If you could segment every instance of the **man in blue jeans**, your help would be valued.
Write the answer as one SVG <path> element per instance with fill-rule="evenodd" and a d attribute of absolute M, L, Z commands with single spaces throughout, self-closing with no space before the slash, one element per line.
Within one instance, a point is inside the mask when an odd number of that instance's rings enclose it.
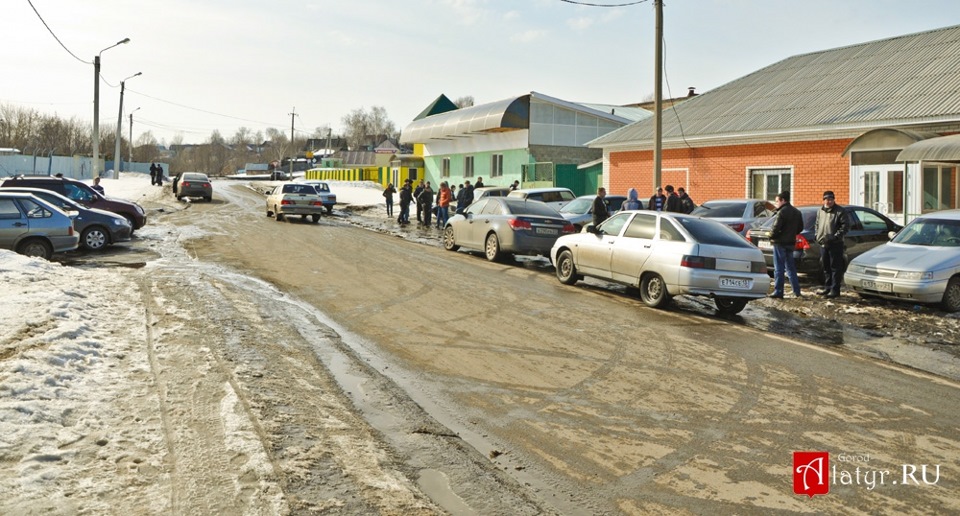
<path fill-rule="evenodd" d="M 802 214 L 790 202 L 790 191 L 783 191 L 776 196 L 775 201 L 777 207 L 771 232 L 771 241 L 774 253 L 774 291 L 769 297 L 776 299 L 784 299 L 784 273 L 788 276 L 795 297 L 801 297 L 801 292 L 797 272 L 794 254 L 797 235 L 803 231 L 804 227 Z"/>

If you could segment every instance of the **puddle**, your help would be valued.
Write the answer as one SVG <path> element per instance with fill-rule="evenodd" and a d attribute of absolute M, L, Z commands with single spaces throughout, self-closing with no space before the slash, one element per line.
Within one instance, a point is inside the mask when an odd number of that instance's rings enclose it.
<path fill-rule="evenodd" d="M 421 490 L 435 502 L 451 514 L 462 515 L 473 515 L 478 513 L 466 504 L 451 488 L 449 478 L 443 473 L 439 471 L 431 469 L 425 469 L 420 471 L 420 475 L 417 483 Z"/>

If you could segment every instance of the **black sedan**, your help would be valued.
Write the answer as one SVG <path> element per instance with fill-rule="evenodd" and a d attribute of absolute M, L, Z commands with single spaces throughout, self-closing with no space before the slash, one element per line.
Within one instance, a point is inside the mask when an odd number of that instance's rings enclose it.
<path fill-rule="evenodd" d="M 884 215 L 870 208 L 850 205 L 845 207 L 850 217 L 850 229 L 845 238 L 845 254 L 847 262 L 872 248 L 889 241 L 889 231 L 899 232 L 902 227 Z M 818 277 L 822 275 L 820 260 L 820 247 L 815 238 L 815 225 L 817 213 L 821 206 L 813 205 L 797 207 L 803 216 L 804 230 L 798 237 L 794 254 L 798 272 L 812 274 Z M 770 271 L 773 272 L 773 248 L 769 238 L 775 218 L 771 217 L 758 226 L 748 231 L 747 238 L 762 251 Z"/>

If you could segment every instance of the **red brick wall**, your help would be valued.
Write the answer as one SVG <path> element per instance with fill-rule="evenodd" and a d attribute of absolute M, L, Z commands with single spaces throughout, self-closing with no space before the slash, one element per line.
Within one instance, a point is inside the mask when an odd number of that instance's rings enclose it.
<path fill-rule="evenodd" d="M 696 203 L 719 198 L 744 198 L 750 195 L 746 172 L 748 168 L 793 167 L 793 182 L 792 203 L 796 205 L 821 203 L 823 190 L 834 190 L 838 204 L 849 203 L 849 158 L 840 155 L 852 139 L 838 140 L 762 144 L 698 148 L 666 149 L 662 152 L 662 185 L 684 186 Z M 637 188 L 641 198 L 646 200 L 653 192 L 653 151 L 610 152 L 610 176 L 608 194 L 624 196 L 629 188 Z M 687 172 L 666 169 L 688 169 L 690 183 L 686 185 Z"/>

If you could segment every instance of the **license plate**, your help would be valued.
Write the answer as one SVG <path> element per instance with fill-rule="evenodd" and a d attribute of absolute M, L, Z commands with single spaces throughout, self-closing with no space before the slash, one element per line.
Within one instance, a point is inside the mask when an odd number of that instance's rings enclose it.
<path fill-rule="evenodd" d="M 868 280 L 862 280 L 861 283 L 862 288 L 863 288 L 880 292 L 892 292 L 893 287 L 892 283 L 880 282 L 876 282 Z"/>
<path fill-rule="evenodd" d="M 554 228 L 547 228 L 537 227 L 536 230 L 536 234 L 543 235 L 551 235 L 551 236 L 559 234 L 559 230 L 558 230 Z"/>
<path fill-rule="evenodd" d="M 752 287 L 752 280 L 743 278 L 729 278 L 725 277 L 720 279 L 720 283 L 719 284 L 721 288 L 727 288 L 734 289 L 747 290 Z"/>
<path fill-rule="evenodd" d="M 772 249 L 773 246 L 769 240 L 759 240 L 757 246 L 758 248 L 763 249 Z"/>

